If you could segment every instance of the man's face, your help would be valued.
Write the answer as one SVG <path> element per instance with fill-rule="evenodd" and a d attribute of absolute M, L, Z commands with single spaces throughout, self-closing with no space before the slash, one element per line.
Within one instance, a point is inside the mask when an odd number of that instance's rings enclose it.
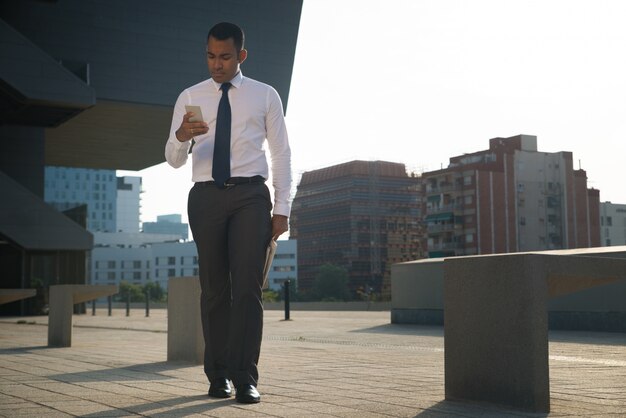
<path fill-rule="evenodd" d="M 238 53 L 233 39 L 219 40 L 211 36 L 208 40 L 207 45 L 207 61 L 209 71 L 213 80 L 219 83 L 230 82 L 239 70 L 239 65 L 246 59 L 246 51 L 243 50 Z"/>

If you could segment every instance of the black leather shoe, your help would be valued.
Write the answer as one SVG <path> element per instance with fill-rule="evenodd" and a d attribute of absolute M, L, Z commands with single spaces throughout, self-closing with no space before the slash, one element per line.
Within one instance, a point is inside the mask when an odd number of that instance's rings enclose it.
<path fill-rule="evenodd" d="M 261 398 L 255 386 L 248 384 L 249 385 L 244 385 L 236 387 L 236 401 L 240 403 L 250 404 L 253 403 L 259 403 Z"/>
<path fill-rule="evenodd" d="M 229 381 L 225 378 L 218 378 L 211 382 L 208 394 L 209 397 L 222 398 L 229 398 L 232 393 Z"/>

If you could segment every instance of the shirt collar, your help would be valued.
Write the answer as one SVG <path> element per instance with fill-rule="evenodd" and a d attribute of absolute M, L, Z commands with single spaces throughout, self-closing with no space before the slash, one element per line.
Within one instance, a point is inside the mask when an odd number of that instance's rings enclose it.
<path fill-rule="evenodd" d="M 230 82 L 234 87 L 239 88 L 241 85 L 243 81 L 243 76 L 241 70 L 236 73 L 236 75 L 230 81 Z M 219 91 L 221 87 L 222 83 L 218 83 L 211 79 L 217 91 Z"/>

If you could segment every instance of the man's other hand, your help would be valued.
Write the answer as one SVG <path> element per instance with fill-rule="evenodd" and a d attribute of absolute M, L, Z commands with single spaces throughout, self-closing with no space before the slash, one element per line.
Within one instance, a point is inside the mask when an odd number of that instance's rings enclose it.
<path fill-rule="evenodd" d="M 276 241 L 284 232 L 288 231 L 288 217 L 283 215 L 273 215 L 272 220 L 272 239 Z"/>

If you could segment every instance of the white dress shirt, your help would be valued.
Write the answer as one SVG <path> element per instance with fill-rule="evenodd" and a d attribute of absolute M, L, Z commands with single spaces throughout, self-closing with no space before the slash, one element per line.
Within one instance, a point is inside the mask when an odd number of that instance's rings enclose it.
<path fill-rule="evenodd" d="M 271 86 L 243 76 L 240 71 L 231 81 L 233 87 L 228 90 L 232 116 L 231 135 L 231 160 L 230 164 L 232 177 L 249 177 L 260 175 L 267 179 L 269 175 L 268 165 L 264 145 L 266 139 L 270 151 L 274 192 L 274 214 L 288 216 L 290 212 L 291 168 L 291 155 L 281 101 L 277 92 Z M 192 181 L 197 182 L 212 181 L 212 165 L 215 129 L 218 105 L 222 95 L 221 84 L 209 79 L 184 90 L 178 97 L 174 109 L 170 133 L 165 149 L 166 160 L 173 168 L 179 168 L 187 162 L 189 148 L 192 141 L 180 142 L 175 135 L 185 115 L 185 105 L 196 105 L 201 107 L 202 114 L 209 127 L 207 134 L 196 136 L 192 152 Z"/>

